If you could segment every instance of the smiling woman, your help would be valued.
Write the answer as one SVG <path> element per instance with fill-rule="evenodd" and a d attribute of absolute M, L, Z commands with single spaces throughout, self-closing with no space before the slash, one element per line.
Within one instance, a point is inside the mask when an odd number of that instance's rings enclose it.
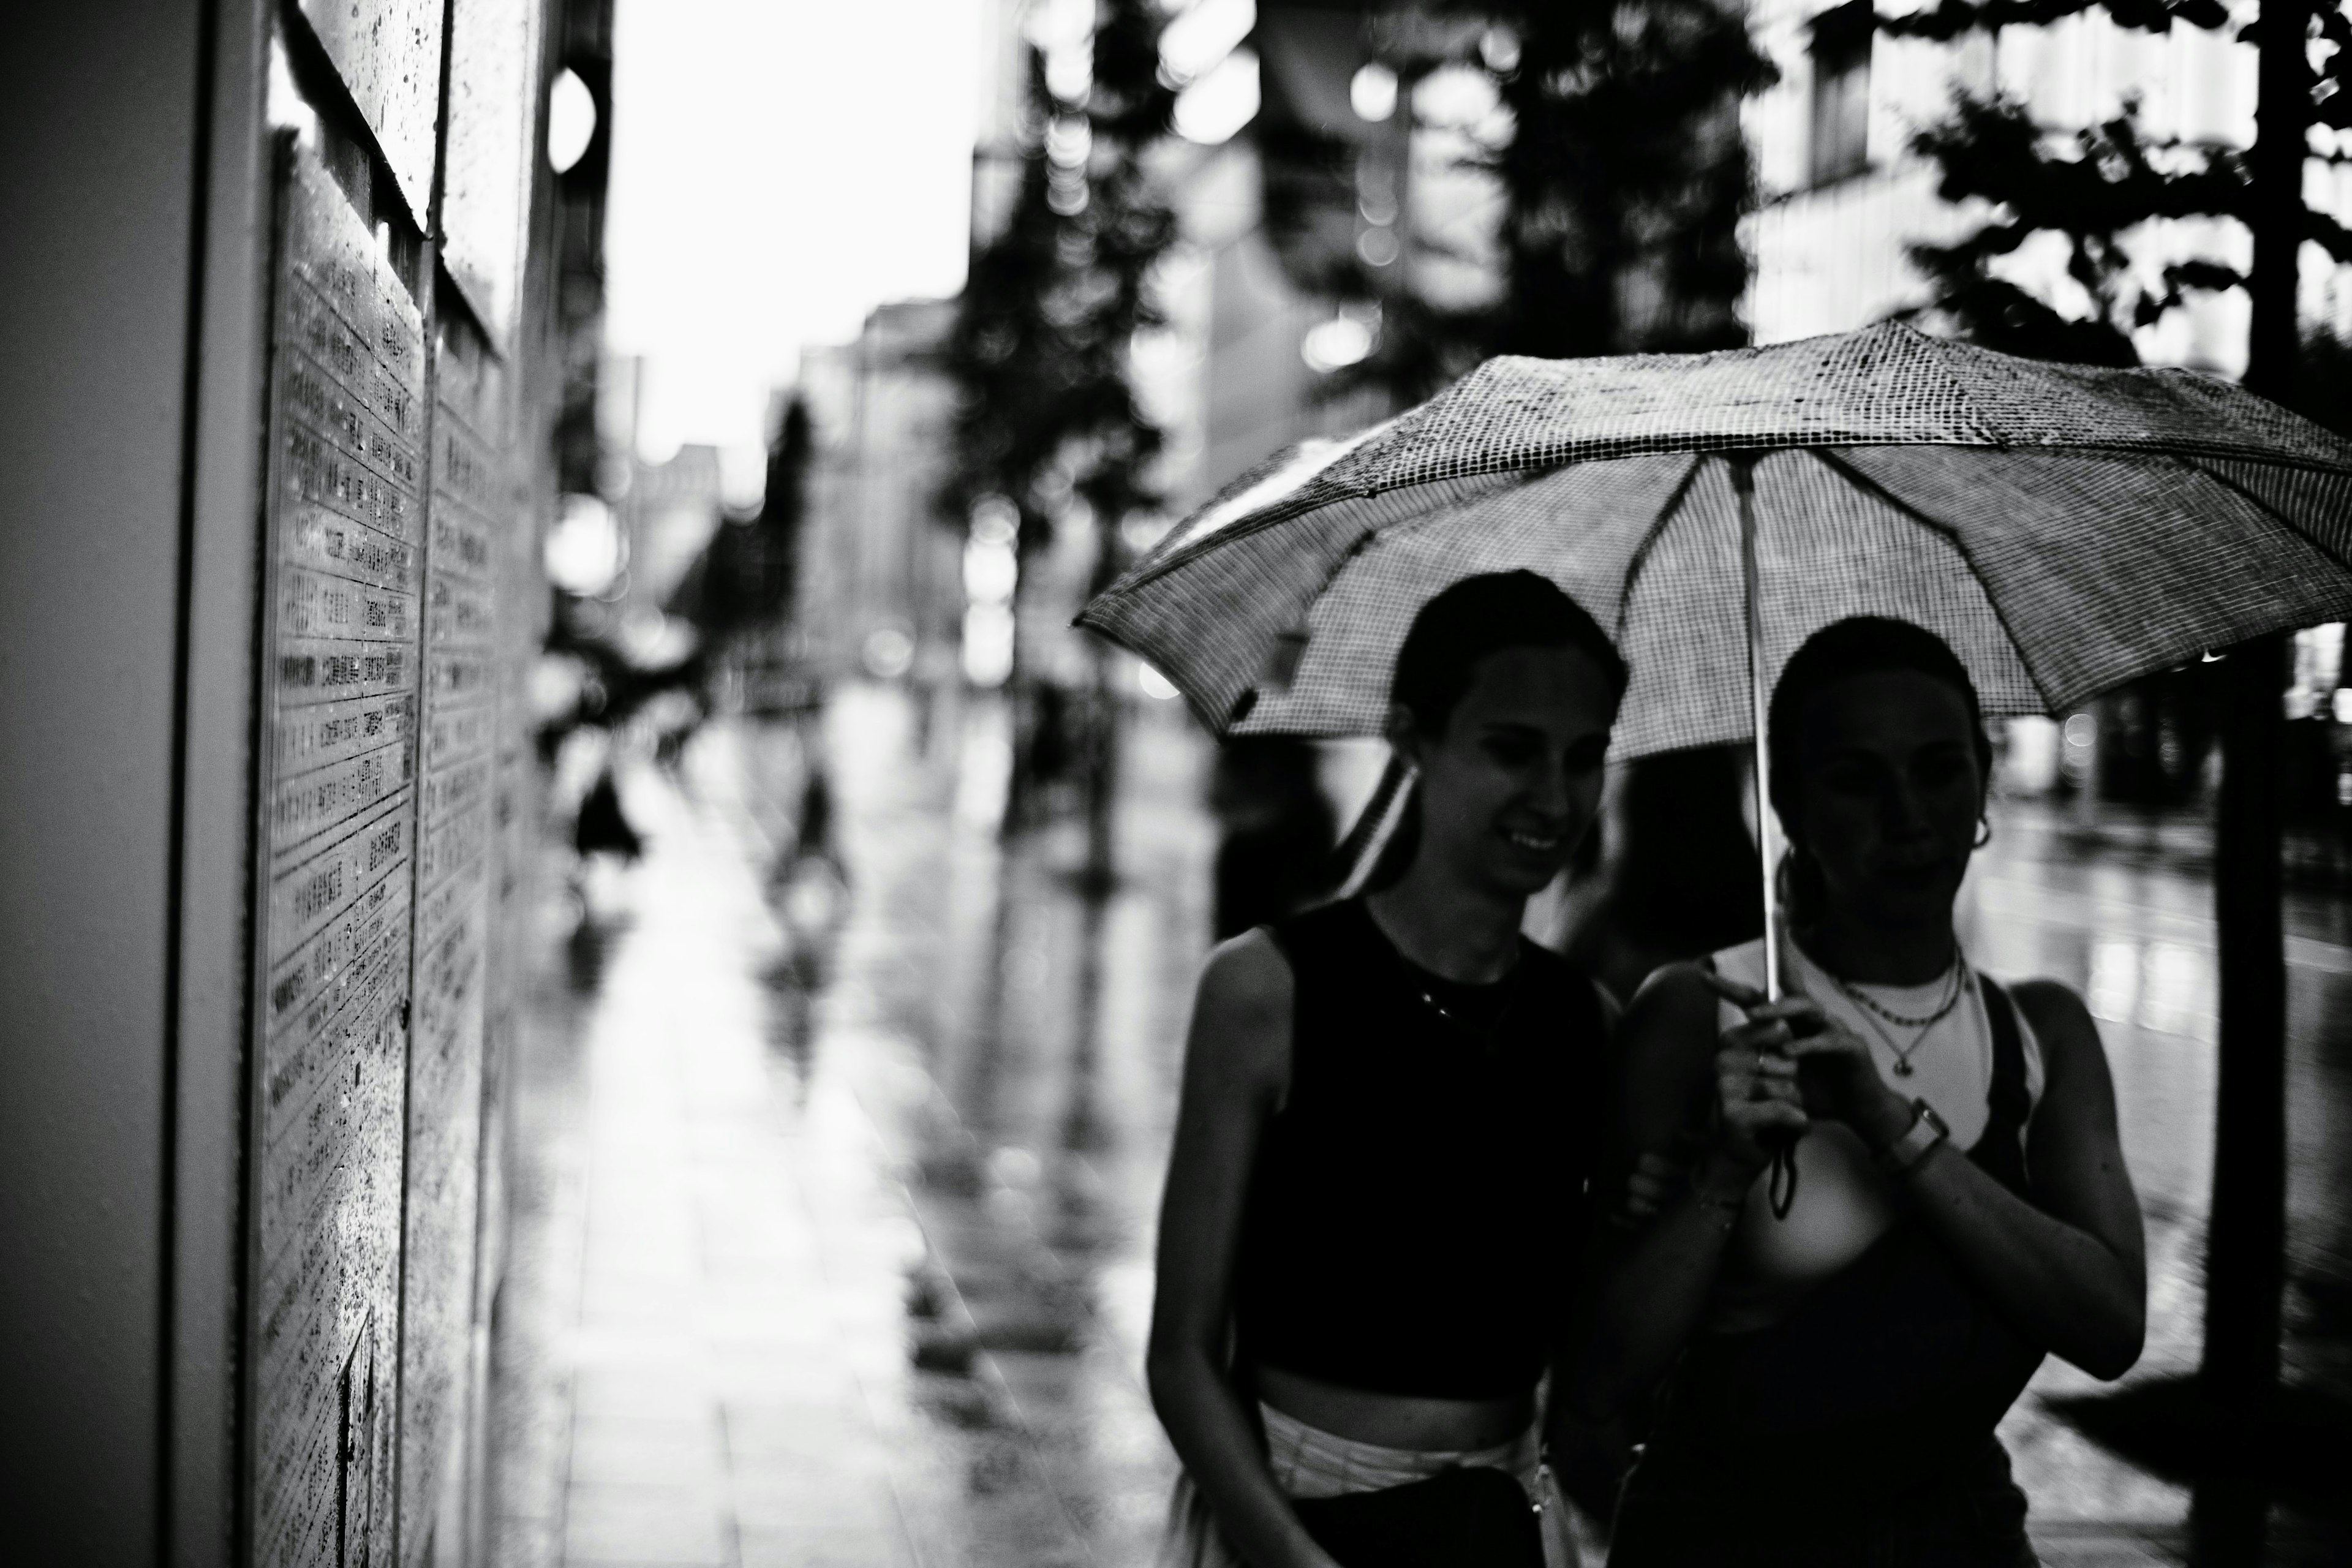
<path fill-rule="evenodd" d="M 1419 781 L 1372 890 L 1244 934 L 1215 951 L 1200 984 L 1164 1206 L 1149 1371 L 1156 1405 L 1186 1467 L 1164 1563 L 1324 1568 L 1360 1562 L 1533 1565 L 1546 1557 L 1530 1497 L 1544 1498 L 1534 1390 L 1560 1344 L 1580 1257 L 1610 1007 L 1591 982 L 1518 933 L 1527 899 L 1562 869 L 1597 812 L 1604 753 L 1626 673 L 1606 635 L 1548 579 L 1520 572 L 1465 579 L 1423 606 L 1395 665 L 1390 740 Z"/>

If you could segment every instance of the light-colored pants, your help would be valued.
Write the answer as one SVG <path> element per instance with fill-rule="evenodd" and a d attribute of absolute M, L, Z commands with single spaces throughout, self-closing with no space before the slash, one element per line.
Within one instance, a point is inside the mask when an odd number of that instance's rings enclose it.
<path fill-rule="evenodd" d="M 1261 1402 L 1259 1409 L 1267 1440 L 1267 1462 L 1276 1483 L 1287 1496 L 1302 1500 L 1322 1499 L 1388 1489 L 1421 1480 L 1455 1468 L 1485 1468 L 1504 1470 L 1518 1480 L 1538 1511 L 1548 1568 L 1577 1568 L 1579 1559 L 1564 1500 L 1541 1460 L 1538 1430 L 1533 1423 L 1514 1440 L 1468 1451 L 1399 1449 L 1348 1439 L 1310 1426 Z M 1247 1568 L 1217 1527 L 1208 1503 L 1188 1474 L 1180 1474 L 1171 1498 L 1169 1522 L 1156 1568 Z"/>

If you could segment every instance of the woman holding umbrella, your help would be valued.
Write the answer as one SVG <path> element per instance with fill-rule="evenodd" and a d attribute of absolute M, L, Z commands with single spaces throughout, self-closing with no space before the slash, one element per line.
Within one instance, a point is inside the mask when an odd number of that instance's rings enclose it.
<path fill-rule="evenodd" d="M 1372 890 L 1244 934 L 1214 951 L 1200 981 L 1163 1210 L 1148 1372 L 1154 1403 L 1186 1468 L 1163 1563 L 1318 1568 L 1363 1563 L 1541 1564 L 1544 1553 L 1528 1496 L 1538 1479 L 1534 1394 L 1565 1319 L 1602 1102 L 1604 1002 L 1594 984 L 1519 934 L 1525 901 L 1563 868 L 1596 812 L 1611 724 L 1626 675 L 1611 643 L 1587 614 L 1542 576 L 1519 571 L 1456 582 L 1421 609 L 1395 660 L 1390 738 L 1418 784 Z"/>
<path fill-rule="evenodd" d="M 1815 633 L 1789 661 L 1771 697 L 1769 790 L 1790 840 L 1782 883 L 1791 940 L 1783 950 L 1784 1001 L 1765 1001 L 1760 942 L 1658 973 L 1625 1017 L 1618 1141 L 1661 1211 L 1610 1268 L 1576 1393 L 1591 1411 L 1614 1410 L 1672 1370 L 1655 1430 L 1623 1493 L 1611 1561 L 1622 1568 L 1757 1563 L 2030 1564 L 2024 1504 L 1993 1429 L 2048 1350 L 2101 1378 L 2117 1377 L 2138 1357 L 2146 1311 L 2141 1217 L 2119 1149 L 2113 1089 L 2096 1027 L 2074 994 L 2047 980 L 2006 988 L 1973 972 L 1954 936 L 1951 909 L 1972 850 L 1983 842 L 1990 753 L 1972 679 L 1943 641 L 1903 621 L 1856 617 Z M 1787 1212 L 1776 1215 L 1764 1172 L 1777 1141 L 1793 1139 L 1797 1183 Z"/>
<path fill-rule="evenodd" d="M 2136 676 L 2352 613 L 2352 445 L 2230 384 L 2182 370 L 2042 364 L 1886 323 L 1855 332 L 1725 353 L 1567 361 L 1497 357 L 1429 402 L 1343 442 L 1303 447 L 1242 478 L 1095 599 L 1081 620 L 1152 662 L 1220 734 L 1360 735 L 1386 714 L 1388 657 L 1430 580 L 1530 566 L 1599 616 L 1633 673 L 1611 731 L 1615 761 L 1746 740 L 1799 847 L 1789 880 L 1798 940 L 1720 956 L 1718 992 L 1691 968 L 1653 982 L 1619 1050 L 1637 1061 L 1621 1121 L 1637 1163 L 1621 1194 L 1655 1193 L 1679 1138 L 1704 1137 L 1698 1180 L 1615 1265 L 1582 1393 L 1596 1406 L 1633 1402 L 1678 1357 L 1672 1400 L 1625 1510 L 1626 1561 L 1829 1560 L 2012 1562 L 2026 1551 L 1991 1428 L 2044 1349 L 2109 1374 L 2134 1359 L 2142 1313 L 2137 1223 L 2116 1149 L 2102 1048 L 2079 1003 L 2054 985 L 2003 992 L 1970 973 L 1952 940 L 1949 909 L 1983 801 L 1979 715 L 2061 714 Z M 2276 984 L 2275 892 L 2252 853 L 2224 862 L 2225 909 L 2252 921 L 2241 973 Z M 1712 1483 L 1749 1500 L 1754 1528 L 1712 1538 L 1700 1521 L 1726 1517 Z M 2239 1016 L 2256 1062 L 2276 1059 L 2275 1026 L 2252 1005 Z M 1906 622 L 1916 635 L 1824 631 L 1853 616 Z M 1767 1163 L 1763 1218 L 1740 1196 Z"/>

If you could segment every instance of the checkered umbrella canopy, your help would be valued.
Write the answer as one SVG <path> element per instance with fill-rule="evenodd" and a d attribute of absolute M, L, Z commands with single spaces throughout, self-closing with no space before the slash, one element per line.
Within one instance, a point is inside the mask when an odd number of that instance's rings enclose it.
<path fill-rule="evenodd" d="M 1852 615 L 1894 616 L 1935 630 L 1968 662 L 1990 714 L 2060 712 L 2126 679 L 2263 633 L 2352 615 L 2352 445 L 2231 384 L 2177 369 L 2115 370 L 2028 362 L 1889 323 L 1853 333 L 1731 353 L 1555 362 L 1498 357 L 1434 399 L 1348 442 L 1297 448 L 1235 483 L 1087 605 L 1080 619 L 1154 664 L 1219 733 L 1370 734 L 1382 728 L 1393 658 L 1420 605 L 1462 576 L 1519 567 L 1545 573 L 1612 633 L 1633 675 L 1613 742 L 1619 758 L 1750 737 L 1749 679 L 1736 463 L 1752 463 L 1762 673 L 1767 684 L 1811 632 Z"/>

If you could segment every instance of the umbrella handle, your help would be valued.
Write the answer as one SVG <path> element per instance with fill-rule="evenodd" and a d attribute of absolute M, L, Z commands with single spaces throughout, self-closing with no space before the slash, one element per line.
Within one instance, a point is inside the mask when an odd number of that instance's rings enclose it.
<path fill-rule="evenodd" d="M 1785 993 L 1780 948 L 1781 927 L 1769 847 L 1768 698 L 1764 684 L 1757 518 L 1754 502 L 1754 469 L 1760 454 L 1740 453 L 1724 458 L 1737 500 L 1740 525 L 1748 670 L 1751 715 L 1753 790 L 1761 882 L 1765 988 L 1768 999 L 1778 1001 Z M 1799 1181 L 1792 1138 L 1773 1141 L 1767 1190 L 1769 1203 L 1775 1218 L 1785 1218 L 1793 1205 Z"/>

